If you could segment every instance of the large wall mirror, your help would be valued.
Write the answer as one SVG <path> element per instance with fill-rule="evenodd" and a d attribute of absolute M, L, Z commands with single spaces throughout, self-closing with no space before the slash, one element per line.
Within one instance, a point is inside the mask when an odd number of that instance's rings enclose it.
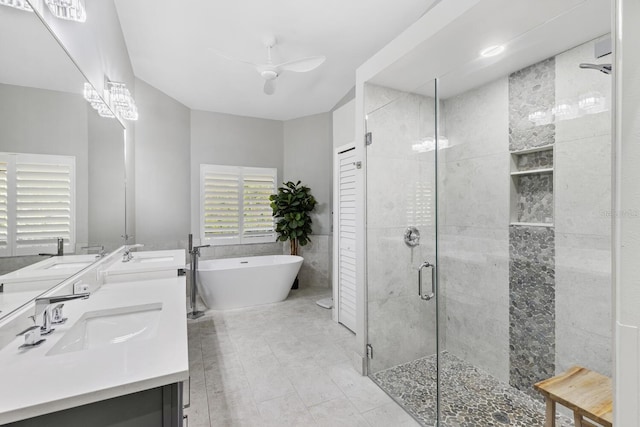
<path fill-rule="evenodd" d="M 35 13 L 12 8 L 0 6 L 0 56 L 2 63 L 0 70 L 0 277 L 4 277 L 0 294 L 0 318 L 92 262 L 102 246 L 107 251 L 115 249 L 122 244 L 125 231 L 125 173 L 124 128 L 117 119 L 101 117 L 83 97 L 86 78 Z M 45 260 L 52 260 L 44 268 L 48 270 L 37 274 L 39 280 L 16 280 L 17 276 Z M 38 254 L 57 254 L 59 237 L 63 239 L 65 257 L 51 257 Z M 62 258 L 68 259 L 70 264 L 62 265 Z"/>

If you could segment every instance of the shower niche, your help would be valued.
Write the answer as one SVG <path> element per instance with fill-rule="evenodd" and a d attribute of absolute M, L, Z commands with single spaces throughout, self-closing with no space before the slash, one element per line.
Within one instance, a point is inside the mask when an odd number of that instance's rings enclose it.
<path fill-rule="evenodd" d="M 553 227 L 554 221 L 554 148 L 552 144 L 543 146 L 519 150 L 510 152 L 511 160 L 510 176 L 511 180 L 511 192 L 510 225 L 545 226 Z"/>

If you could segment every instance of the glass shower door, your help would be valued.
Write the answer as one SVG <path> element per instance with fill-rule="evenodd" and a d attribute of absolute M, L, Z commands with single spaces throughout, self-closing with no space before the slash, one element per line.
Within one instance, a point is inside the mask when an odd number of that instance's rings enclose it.
<path fill-rule="evenodd" d="M 367 306 L 369 352 L 368 375 L 423 425 L 435 426 L 437 422 L 437 326 L 434 265 L 436 256 L 436 154 L 435 145 L 436 126 L 435 81 L 409 92 L 375 85 L 365 85 L 365 98 L 366 124 L 371 143 L 366 149 L 367 197 Z M 419 277 L 422 277 L 422 288 L 419 293 Z"/>

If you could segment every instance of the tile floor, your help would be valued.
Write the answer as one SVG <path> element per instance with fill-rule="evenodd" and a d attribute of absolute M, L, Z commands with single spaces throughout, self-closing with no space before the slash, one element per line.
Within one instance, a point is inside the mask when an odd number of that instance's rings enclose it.
<path fill-rule="evenodd" d="M 185 410 L 189 427 L 228 426 L 377 426 L 384 427 L 419 426 L 414 420 L 368 378 L 359 375 L 349 363 L 355 338 L 351 332 L 331 320 L 331 311 L 317 306 L 314 301 L 331 295 L 328 289 L 308 288 L 292 291 L 287 300 L 281 303 L 229 311 L 212 311 L 196 321 L 188 321 L 191 386 L 191 407 Z"/>

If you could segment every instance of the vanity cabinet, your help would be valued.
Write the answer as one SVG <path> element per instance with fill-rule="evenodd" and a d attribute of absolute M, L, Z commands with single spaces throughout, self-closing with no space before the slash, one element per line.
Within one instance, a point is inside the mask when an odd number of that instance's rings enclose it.
<path fill-rule="evenodd" d="M 183 423 L 183 386 L 181 382 L 88 404 L 7 424 L 12 427 L 110 427 L 114 426 L 123 427 L 181 427 Z"/>

